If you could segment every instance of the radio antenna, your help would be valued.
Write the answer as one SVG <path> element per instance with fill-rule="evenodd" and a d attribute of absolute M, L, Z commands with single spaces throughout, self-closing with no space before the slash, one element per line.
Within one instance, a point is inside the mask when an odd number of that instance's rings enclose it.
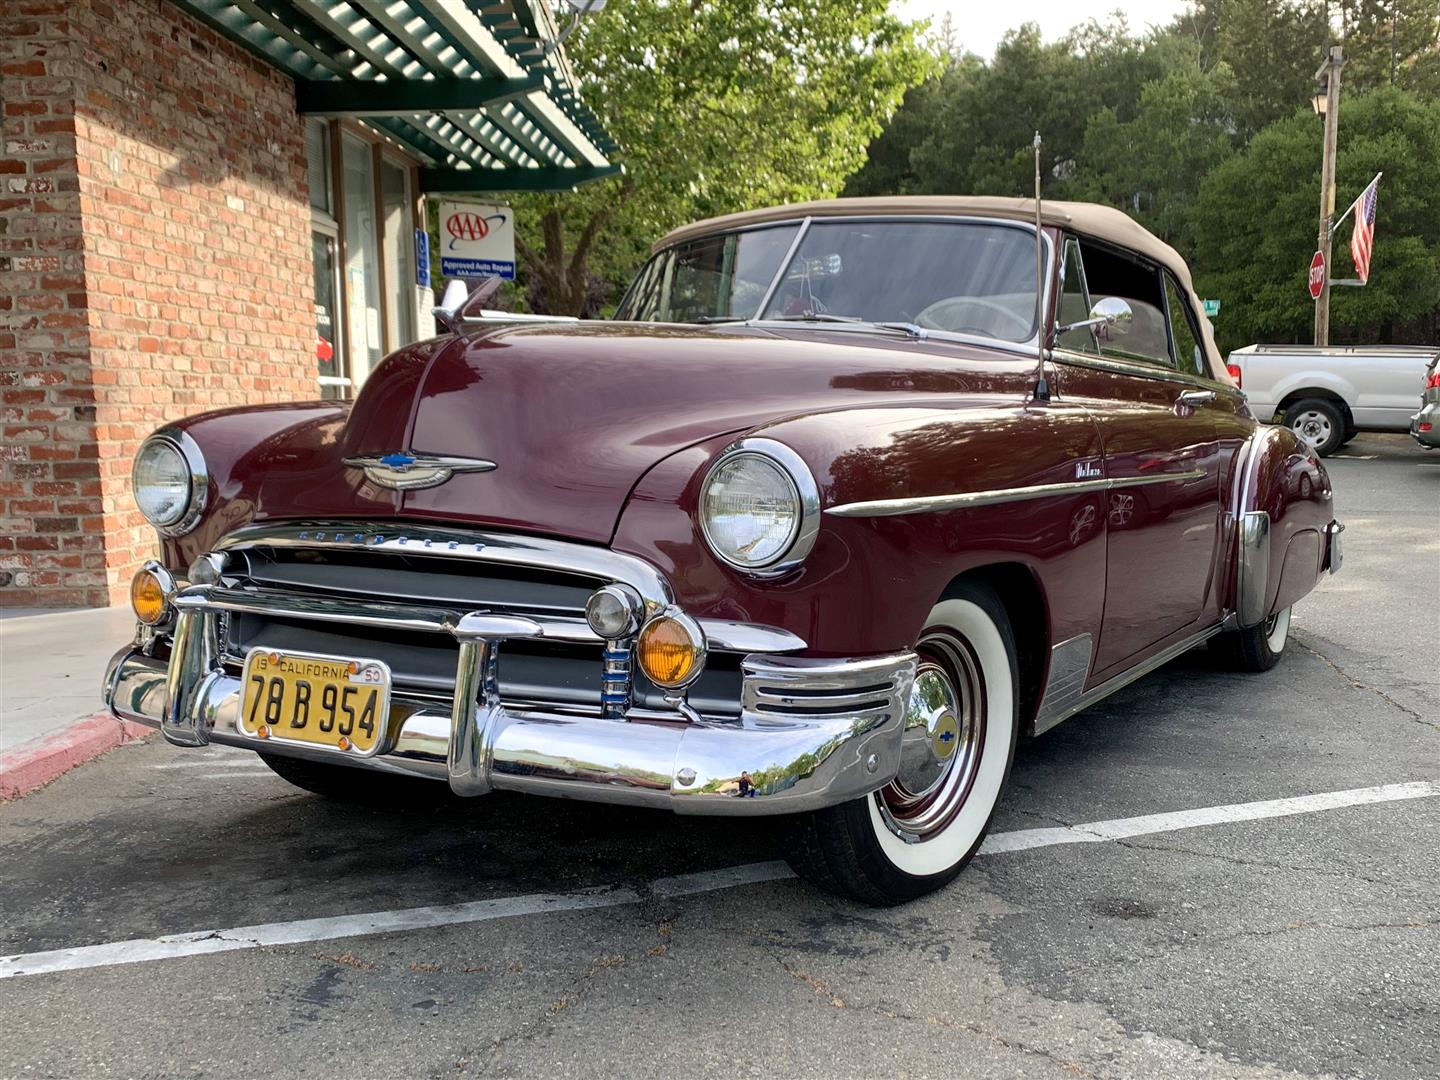
<path fill-rule="evenodd" d="M 1036 264 L 1036 284 L 1035 321 L 1037 329 L 1037 362 L 1033 396 L 1036 401 L 1049 401 L 1050 391 L 1045 375 L 1046 347 L 1046 336 L 1044 324 L 1044 297 L 1045 265 L 1042 226 L 1040 153 L 1042 142 L 1038 129 L 1033 139 L 1034 163 L 1035 240 Z"/>

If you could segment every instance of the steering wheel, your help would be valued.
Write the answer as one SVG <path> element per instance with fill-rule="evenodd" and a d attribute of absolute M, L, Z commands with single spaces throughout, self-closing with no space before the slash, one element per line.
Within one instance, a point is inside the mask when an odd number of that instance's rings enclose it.
<path fill-rule="evenodd" d="M 1028 336 L 1032 328 L 1029 317 L 1022 317 L 1003 305 L 983 297 L 955 296 L 936 301 L 919 312 L 914 322 L 923 328 L 954 332 L 970 330 L 979 332 L 988 336 L 995 336 L 990 332 L 960 322 L 958 317 L 964 308 L 977 307 L 997 313 L 1009 319 L 1017 328 L 1022 336 Z"/>

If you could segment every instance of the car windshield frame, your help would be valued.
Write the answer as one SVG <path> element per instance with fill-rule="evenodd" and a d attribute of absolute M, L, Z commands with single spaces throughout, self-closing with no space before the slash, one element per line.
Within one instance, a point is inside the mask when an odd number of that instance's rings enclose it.
<path fill-rule="evenodd" d="M 1033 222 L 1005 217 L 979 215 L 878 213 L 872 214 L 814 215 L 773 220 L 692 236 L 655 251 L 636 276 L 617 309 L 617 317 L 635 298 L 635 291 L 657 261 L 683 245 L 729 235 L 787 226 L 799 226 L 771 279 L 756 310 L 763 314 L 771 305 L 813 225 L 852 224 L 913 224 L 974 225 L 1013 229 L 1024 234 L 1033 248 L 1036 227 Z M 1017 340 L 980 333 L 911 327 L 914 336 L 981 344 L 1011 350 L 1032 352 L 1038 346 L 1045 323 L 1050 322 L 1050 307 L 1055 288 L 1054 239 L 1049 229 L 1040 229 L 1044 266 L 1041 328 L 1032 325 L 1030 337 Z M 813 320 L 797 317 L 763 317 L 759 314 L 750 318 L 720 316 L 701 321 L 680 322 L 675 325 L 697 326 L 726 324 L 789 329 L 803 327 L 830 332 L 894 332 L 897 326 L 906 325 L 896 321 L 832 320 L 823 316 Z"/>

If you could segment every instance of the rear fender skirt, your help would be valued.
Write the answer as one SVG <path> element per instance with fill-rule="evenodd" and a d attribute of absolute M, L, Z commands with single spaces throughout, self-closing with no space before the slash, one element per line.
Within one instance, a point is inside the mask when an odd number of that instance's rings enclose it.
<path fill-rule="evenodd" d="M 1289 607 L 1309 592 L 1322 572 L 1321 565 L 1324 553 L 1321 532 L 1313 529 L 1306 529 L 1295 533 L 1287 546 L 1282 570 L 1273 607 L 1277 611 Z"/>

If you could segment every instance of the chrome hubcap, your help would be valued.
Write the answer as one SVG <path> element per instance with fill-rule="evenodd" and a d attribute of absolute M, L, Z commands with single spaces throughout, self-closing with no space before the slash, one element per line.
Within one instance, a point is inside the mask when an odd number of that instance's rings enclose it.
<path fill-rule="evenodd" d="M 1318 447 L 1328 441 L 1332 432 L 1332 427 L 1328 418 L 1323 414 L 1310 409 L 1296 417 L 1291 424 L 1292 430 L 1302 439 L 1313 447 Z"/>
<path fill-rule="evenodd" d="M 946 827 L 967 798 L 978 765 L 983 734 L 983 687 L 977 661 L 966 647 L 945 634 L 924 637 L 917 649 L 920 656 L 916 679 L 908 701 L 902 737 L 900 769 L 895 779 L 876 795 L 883 817 L 893 833 L 911 842 L 920 841 Z"/>

